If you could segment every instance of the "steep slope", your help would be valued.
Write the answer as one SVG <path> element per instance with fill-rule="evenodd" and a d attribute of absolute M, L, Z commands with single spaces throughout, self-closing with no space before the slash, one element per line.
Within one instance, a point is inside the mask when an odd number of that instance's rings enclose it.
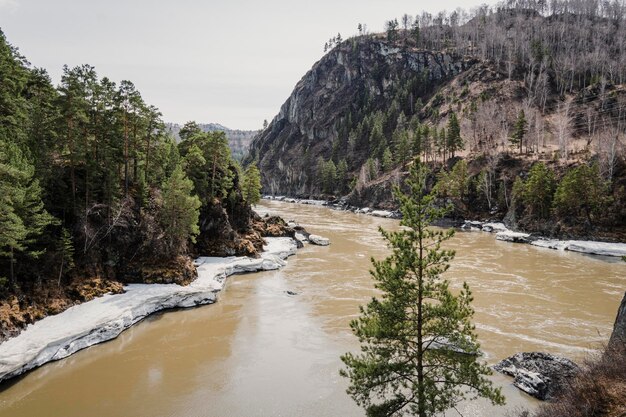
<path fill-rule="evenodd" d="M 526 166 L 535 161 L 554 162 L 557 170 L 576 164 L 598 165 L 598 172 L 610 185 L 615 201 L 622 200 L 620 192 L 626 138 L 626 73 L 624 63 L 626 47 L 626 10 L 623 5 L 583 1 L 575 4 L 558 0 L 546 8 L 544 3 L 510 3 L 476 9 L 467 14 L 459 13 L 432 15 L 425 13 L 403 23 L 404 31 L 389 22 L 386 34 L 361 33 L 345 41 L 331 40 L 331 49 L 299 82 L 273 121 L 252 143 L 246 162 L 259 161 L 265 193 L 299 196 L 324 195 L 358 197 L 350 201 L 383 204 L 392 183 L 397 183 L 407 163 L 417 156 L 431 164 L 451 169 L 458 156 L 473 159 L 483 156 L 491 160 L 502 154 L 518 154 Z M 508 208 L 513 179 L 505 179 L 503 189 L 490 190 L 503 195 Z M 387 191 L 370 193 L 365 201 L 360 191 L 381 184 Z"/>
<path fill-rule="evenodd" d="M 398 107 L 394 111 L 402 110 L 415 111 L 417 103 L 427 101 L 437 86 L 448 81 L 474 65 L 478 61 L 440 52 L 425 51 L 409 46 L 401 46 L 388 42 L 380 37 L 358 37 L 342 43 L 325 56 L 303 77 L 271 123 L 251 144 L 248 161 L 258 160 L 265 192 L 303 195 L 321 192 L 317 169 L 319 157 L 325 160 L 338 155 L 345 156 L 349 171 L 356 171 L 371 155 L 371 151 L 378 151 L 378 145 L 370 138 L 356 137 L 350 142 L 349 138 L 350 130 L 364 121 L 368 116 L 377 112 L 386 113 L 390 107 Z M 381 130 L 385 133 L 396 125 L 396 120 L 382 121 Z"/>

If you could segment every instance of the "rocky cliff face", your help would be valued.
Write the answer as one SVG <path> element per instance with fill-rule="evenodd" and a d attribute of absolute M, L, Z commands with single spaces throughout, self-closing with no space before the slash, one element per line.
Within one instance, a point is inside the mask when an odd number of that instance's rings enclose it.
<path fill-rule="evenodd" d="M 356 172 L 370 155 L 367 148 L 362 146 L 350 147 L 347 143 L 350 129 L 357 125 L 367 115 L 377 111 L 386 111 L 399 94 L 404 94 L 404 105 L 414 110 L 414 104 L 420 101 L 426 102 L 438 86 L 474 65 L 476 61 L 462 58 L 444 53 L 419 50 L 413 47 L 389 43 L 381 38 L 361 37 L 345 41 L 322 58 L 299 82 L 272 122 L 252 143 L 248 159 L 258 158 L 264 192 L 274 194 L 306 195 L 320 191 L 315 178 L 319 173 L 315 168 L 319 157 L 328 160 L 338 152 L 347 159 L 349 172 Z"/>

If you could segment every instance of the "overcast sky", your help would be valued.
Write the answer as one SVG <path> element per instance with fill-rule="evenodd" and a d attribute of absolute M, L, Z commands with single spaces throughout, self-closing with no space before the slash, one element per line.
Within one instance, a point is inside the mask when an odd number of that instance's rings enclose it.
<path fill-rule="evenodd" d="M 458 7 L 469 9 L 485 1 L 471 0 L 409 1 L 403 0 L 262 0 L 237 0 L 221 1 L 179 0 L 175 1 L 143 0 L 0 0 L 0 25 L 10 43 L 18 47 L 34 66 L 47 68 L 55 84 L 59 82 L 63 64 L 74 66 L 86 63 L 95 66 L 100 77 L 106 76 L 117 82 L 126 78 L 135 84 L 147 103 L 157 106 L 163 113 L 164 120 L 181 123 L 190 120 L 219 123 L 234 129 L 259 129 L 264 119 L 272 120 L 298 81 L 322 55 L 325 41 L 340 32 L 344 38 L 356 34 L 357 23 L 365 23 L 371 31 L 382 31 L 385 21 L 406 13 L 413 15 L 424 10 L 434 13 L 444 9 L 451 11 Z"/>

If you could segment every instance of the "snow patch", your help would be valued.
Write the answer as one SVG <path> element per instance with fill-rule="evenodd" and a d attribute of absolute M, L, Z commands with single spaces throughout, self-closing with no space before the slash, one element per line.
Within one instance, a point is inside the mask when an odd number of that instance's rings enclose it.
<path fill-rule="evenodd" d="M 626 243 L 615 243 L 591 241 L 569 240 L 564 241 L 547 239 L 539 239 L 530 243 L 533 245 L 546 248 L 561 250 L 565 250 L 582 253 L 606 256 L 621 257 L 626 255 Z"/>

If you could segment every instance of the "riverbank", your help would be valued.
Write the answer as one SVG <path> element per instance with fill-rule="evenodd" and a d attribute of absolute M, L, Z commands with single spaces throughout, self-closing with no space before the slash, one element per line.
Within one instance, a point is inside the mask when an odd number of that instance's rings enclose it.
<path fill-rule="evenodd" d="M 626 256 L 626 243 L 620 243 L 585 240 L 567 240 L 551 239 L 529 233 L 511 231 L 503 222 L 479 221 L 472 220 L 458 221 L 448 221 L 444 218 L 438 225 L 445 227 L 458 227 L 462 230 L 471 231 L 481 231 L 495 234 L 497 240 L 515 243 L 523 243 L 545 248 L 564 251 L 569 251 L 592 255 L 615 257 L 621 257 Z M 378 210 L 367 207 L 361 208 L 348 205 L 344 200 L 329 200 L 299 199 L 282 196 L 264 196 L 263 198 L 270 201 L 277 201 L 295 204 L 322 206 L 337 210 L 348 211 L 358 214 L 363 214 L 378 217 L 396 219 L 400 219 L 401 215 L 398 211 Z"/>
<path fill-rule="evenodd" d="M 84 348 L 116 338 L 123 331 L 151 314 L 166 309 L 191 307 L 214 303 L 217 295 L 223 288 L 227 277 L 233 274 L 277 269 L 287 264 L 284 259 L 296 253 L 296 243 L 292 238 L 266 238 L 267 243 L 260 258 L 238 257 L 219 258 L 213 257 L 201 257 L 196 260 L 198 278 L 186 287 L 173 284 L 131 284 L 124 287 L 125 292 L 121 294 L 109 294 L 70 308 L 57 315 L 47 317 L 30 325 L 17 336 L 0 344 L 0 381 L 9 379 L 51 361 L 62 359 Z"/>

